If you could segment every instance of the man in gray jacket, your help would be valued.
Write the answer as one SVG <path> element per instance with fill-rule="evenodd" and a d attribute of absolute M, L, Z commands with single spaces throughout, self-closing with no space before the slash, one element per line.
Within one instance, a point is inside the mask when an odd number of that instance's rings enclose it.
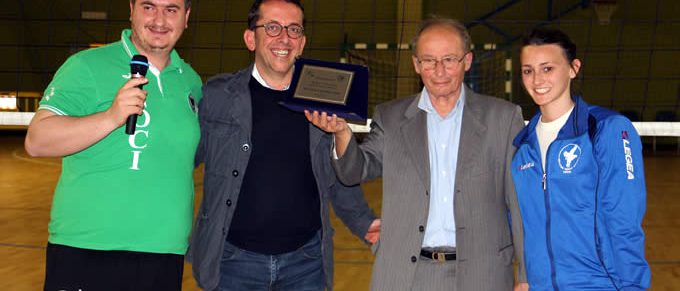
<path fill-rule="evenodd" d="M 197 163 L 205 162 L 204 195 L 196 221 L 188 253 L 198 285 L 207 290 L 331 290 L 333 270 L 332 230 L 329 219 L 328 200 L 332 201 L 336 213 L 355 235 L 362 237 L 368 242 L 376 242 L 380 224 L 368 207 L 358 186 L 348 187 L 339 184 L 328 157 L 328 150 L 332 142 L 332 136 L 309 124 L 303 115 L 286 109 L 277 103 L 291 93 L 290 86 L 295 58 L 302 54 L 305 42 L 303 8 L 299 1 L 258 1 L 252 6 L 248 19 L 248 29 L 243 33 L 247 48 L 255 53 L 255 64 L 235 74 L 225 74 L 214 77 L 204 86 L 199 112 L 201 139 L 196 157 Z"/>
<path fill-rule="evenodd" d="M 513 259 L 516 255 L 519 267 L 517 290 L 527 290 L 523 253 L 523 231 L 517 199 L 509 167 L 515 150 L 511 142 L 523 125 L 521 108 L 506 101 L 476 93 L 463 84 L 464 74 L 472 65 L 471 39 L 464 25 L 456 20 L 435 18 L 424 21 L 413 42 L 413 65 L 425 86 L 419 94 L 387 102 L 376 107 L 370 133 L 361 144 L 357 143 L 344 120 L 322 114 L 307 112 L 310 121 L 335 135 L 337 158 L 333 161 L 340 180 L 349 184 L 383 177 L 382 218 L 385 222 L 378 242 L 371 283 L 371 290 L 485 291 L 513 290 Z"/>

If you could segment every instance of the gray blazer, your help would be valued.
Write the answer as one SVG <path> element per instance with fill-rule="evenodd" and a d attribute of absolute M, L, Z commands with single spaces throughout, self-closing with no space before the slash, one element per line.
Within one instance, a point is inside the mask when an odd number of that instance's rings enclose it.
<path fill-rule="evenodd" d="M 479 95 L 467 87 L 457 166 L 455 192 L 453 205 L 456 224 L 457 263 L 456 282 L 457 290 L 468 291 L 484 291 L 513 290 L 513 258 L 516 254 L 520 265 L 520 281 L 525 282 L 523 251 L 523 231 L 517 199 L 510 171 L 511 160 L 515 151 L 511 141 L 524 125 L 520 107 L 500 99 Z M 370 133 L 359 146 L 353 138 L 343 158 L 333 162 L 342 183 L 352 184 L 383 176 L 382 226 L 371 282 L 371 290 L 410 290 L 415 276 L 416 264 L 422 244 L 428 215 L 430 180 L 426 113 L 418 108 L 419 95 L 396 100 L 377 106 Z M 512 220 L 512 236 L 508 212 Z"/>
<path fill-rule="evenodd" d="M 252 71 L 252 66 L 234 74 L 226 74 L 215 76 L 207 82 L 203 89 L 203 97 L 199 107 L 199 117 L 201 128 L 201 137 L 196 156 L 196 164 L 205 163 L 204 185 L 204 193 L 191 238 L 187 258 L 193 265 L 193 273 L 200 287 L 207 290 L 213 290 L 219 283 L 220 262 L 225 242 L 233 215 L 238 204 L 240 190 L 252 147 L 251 138 L 252 115 L 250 91 L 248 85 Z M 323 264 L 327 289 L 332 290 L 333 282 L 333 248 L 332 241 L 333 231 L 329 218 L 328 200 L 332 201 L 335 212 L 354 234 L 362 238 L 375 217 L 364 199 L 363 193 L 358 186 L 347 187 L 337 182 L 335 173 L 327 156 L 333 138 L 310 124 L 310 150 L 313 171 L 321 198 L 322 242 Z M 234 171 L 239 171 L 241 175 L 233 175 Z"/>

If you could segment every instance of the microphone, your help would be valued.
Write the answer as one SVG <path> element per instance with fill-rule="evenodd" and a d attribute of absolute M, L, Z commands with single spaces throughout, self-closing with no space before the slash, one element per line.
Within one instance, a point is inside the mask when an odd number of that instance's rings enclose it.
<path fill-rule="evenodd" d="M 134 55 L 130 62 L 131 78 L 140 78 L 145 76 L 149 67 L 149 65 L 147 57 L 143 55 Z M 138 115 L 137 114 L 133 114 L 127 117 L 126 124 L 126 128 L 125 130 L 126 134 L 130 135 L 134 134 Z M 144 86 L 140 84 L 141 85 L 136 86 L 140 89 Z"/>

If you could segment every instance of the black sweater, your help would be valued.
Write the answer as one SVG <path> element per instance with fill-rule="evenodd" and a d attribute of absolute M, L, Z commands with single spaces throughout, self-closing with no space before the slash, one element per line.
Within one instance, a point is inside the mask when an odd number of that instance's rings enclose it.
<path fill-rule="evenodd" d="M 263 254 L 280 254 L 295 250 L 303 245 L 321 228 L 320 207 L 320 198 L 311 165 L 311 159 L 309 133 L 309 123 L 303 114 L 291 111 L 277 103 L 293 93 L 291 89 L 283 91 L 267 89 L 252 77 L 249 84 L 251 94 L 253 119 L 251 140 L 252 150 L 239 196 L 237 205 L 227 239 L 232 244 L 243 249 Z"/>

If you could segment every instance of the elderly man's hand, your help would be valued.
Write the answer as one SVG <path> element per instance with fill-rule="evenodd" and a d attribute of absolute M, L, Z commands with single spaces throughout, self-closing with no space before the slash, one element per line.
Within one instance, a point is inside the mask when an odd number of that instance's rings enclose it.
<path fill-rule="evenodd" d="M 336 133 L 340 132 L 349 128 L 347 122 L 342 118 L 337 117 L 334 113 L 331 117 L 325 112 L 320 113 L 317 111 L 310 112 L 308 109 L 304 111 L 306 117 L 310 122 L 324 131 L 330 133 Z"/>
<path fill-rule="evenodd" d="M 528 291 L 529 289 L 529 284 L 527 283 L 517 283 L 514 287 L 514 291 Z"/>
<path fill-rule="evenodd" d="M 342 157 L 346 150 L 352 136 L 352 132 L 345 119 L 339 118 L 334 114 L 332 116 L 328 116 L 326 112 L 319 113 L 318 111 L 309 112 L 309 110 L 305 110 L 304 112 L 307 119 L 313 124 L 322 130 L 329 133 L 333 133 L 335 137 L 336 153 L 338 157 Z"/>
<path fill-rule="evenodd" d="M 368 229 L 366 234 L 365 235 L 364 239 L 372 244 L 374 244 L 379 240 L 380 236 L 381 219 L 375 219 L 371 224 Z"/>

